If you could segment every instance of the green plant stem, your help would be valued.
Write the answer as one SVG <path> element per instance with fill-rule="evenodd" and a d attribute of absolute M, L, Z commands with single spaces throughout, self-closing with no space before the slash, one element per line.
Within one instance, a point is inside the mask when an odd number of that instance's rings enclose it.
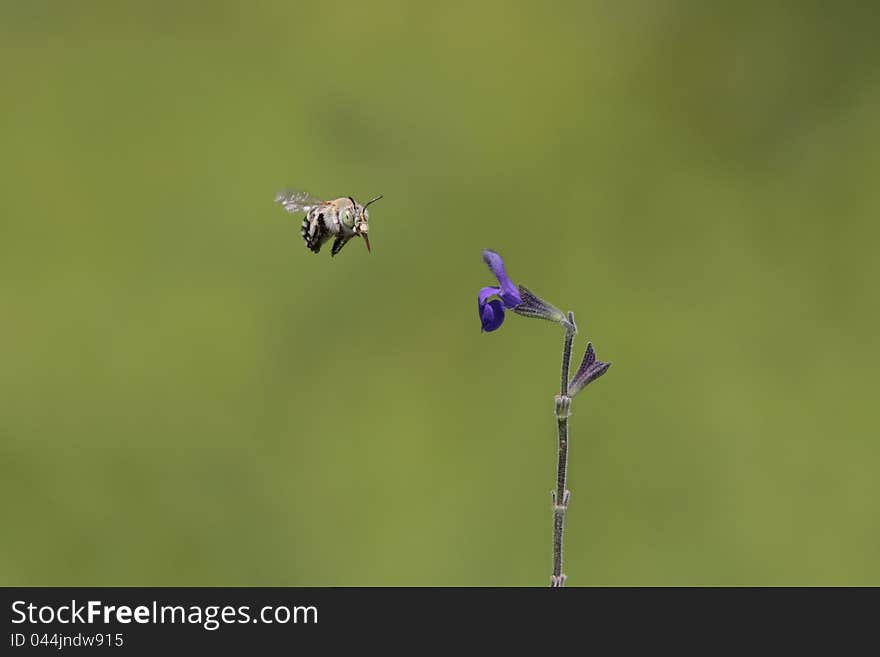
<path fill-rule="evenodd" d="M 566 487 L 568 454 L 569 446 L 568 419 L 570 415 L 571 399 L 568 395 L 568 386 L 572 344 L 576 329 L 573 313 L 569 312 L 568 317 L 571 326 L 566 328 L 564 340 L 561 373 L 560 394 L 555 397 L 555 410 L 557 422 L 558 448 L 556 487 L 552 493 L 553 503 L 553 572 L 551 578 L 551 587 L 563 587 L 566 577 L 562 570 L 564 526 L 565 515 L 570 498 L 570 492 Z"/>

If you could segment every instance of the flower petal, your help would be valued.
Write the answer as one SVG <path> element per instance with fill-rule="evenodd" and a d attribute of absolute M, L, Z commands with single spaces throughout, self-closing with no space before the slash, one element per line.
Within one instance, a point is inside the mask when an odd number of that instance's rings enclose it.
<path fill-rule="evenodd" d="M 509 309 L 513 309 L 517 307 L 522 303 L 522 299 L 516 286 L 508 280 L 506 284 L 502 285 L 502 290 L 499 295 L 505 306 Z"/>
<path fill-rule="evenodd" d="M 478 295 L 478 304 L 481 309 L 486 303 L 489 298 L 493 296 L 498 295 L 501 291 L 500 287 L 494 286 L 496 287 L 482 287 Z"/>
<path fill-rule="evenodd" d="M 499 299 L 493 299 L 486 303 L 481 305 L 479 309 L 481 322 L 483 332 L 490 332 L 498 329 L 504 321 L 504 307 L 502 303 Z"/>
<path fill-rule="evenodd" d="M 478 295 L 478 311 L 480 316 L 482 327 L 482 331 L 487 332 L 493 331 L 500 327 L 504 319 L 504 307 L 502 301 L 496 298 L 490 299 L 501 292 L 499 287 L 490 286 L 481 288 Z"/>
<path fill-rule="evenodd" d="M 502 257 L 496 252 L 485 248 L 482 253 L 484 261 L 498 280 L 501 287 L 499 295 L 506 308 L 511 309 L 519 305 L 522 301 L 519 291 L 514 283 L 510 279 L 507 274 Z"/>
<path fill-rule="evenodd" d="M 508 278 L 506 272 L 502 257 L 495 251 L 488 249 L 484 249 L 482 252 L 483 259 L 497 279 L 501 281 Z"/>

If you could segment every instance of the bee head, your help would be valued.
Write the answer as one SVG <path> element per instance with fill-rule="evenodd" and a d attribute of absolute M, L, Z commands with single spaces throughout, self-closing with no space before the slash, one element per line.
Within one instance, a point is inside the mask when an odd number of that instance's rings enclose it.
<path fill-rule="evenodd" d="M 371 250 L 368 235 L 368 223 L 366 213 L 364 213 L 359 221 L 355 224 L 354 231 L 357 235 L 363 237 L 366 247 L 369 253 Z"/>

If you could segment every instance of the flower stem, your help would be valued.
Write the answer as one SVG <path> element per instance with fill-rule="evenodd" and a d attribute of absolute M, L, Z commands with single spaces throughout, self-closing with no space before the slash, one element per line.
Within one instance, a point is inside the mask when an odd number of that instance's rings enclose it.
<path fill-rule="evenodd" d="M 568 317 L 571 327 L 566 327 L 563 348 L 560 389 L 560 396 L 568 396 L 569 375 L 572 345 L 573 339 L 577 329 L 574 323 L 574 317 L 572 312 L 568 312 Z"/>
<path fill-rule="evenodd" d="M 552 493 L 554 521 L 553 556 L 553 573 L 551 577 L 551 587 L 563 587 L 566 577 L 562 570 L 563 541 L 565 513 L 570 499 L 570 492 L 566 488 L 567 469 L 569 438 L 568 433 L 568 419 L 570 415 L 571 399 L 568 395 L 568 387 L 572 342 L 577 329 L 575 323 L 573 313 L 569 312 L 568 317 L 571 326 L 566 328 L 563 347 L 560 392 L 555 399 L 558 439 L 558 452 L 556 488 Z"/>

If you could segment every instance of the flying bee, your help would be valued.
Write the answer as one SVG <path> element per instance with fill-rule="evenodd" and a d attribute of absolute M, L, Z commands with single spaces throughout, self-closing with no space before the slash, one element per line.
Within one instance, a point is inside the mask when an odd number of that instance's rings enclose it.
<path fill-rule="evenodd" d="M 281 204 L 287 212 L 294 213 L 305 212 L 302 224 L 301 234 L 308 249 L 315 253 L 319 252 L 323 244 L 332 237 L 335 237 L 331 250 L 331 256 L 335 256 L 353 236 L 362 236 L 369 253 L 368 223 L 369 217 L 367 206 L 382 198 L 381 194 L 361 205 L 351 197 L 342 197 L 327 201 L 319 200 L 304 192 L 282 192 L 276 195 L 275 201 Z"/>

